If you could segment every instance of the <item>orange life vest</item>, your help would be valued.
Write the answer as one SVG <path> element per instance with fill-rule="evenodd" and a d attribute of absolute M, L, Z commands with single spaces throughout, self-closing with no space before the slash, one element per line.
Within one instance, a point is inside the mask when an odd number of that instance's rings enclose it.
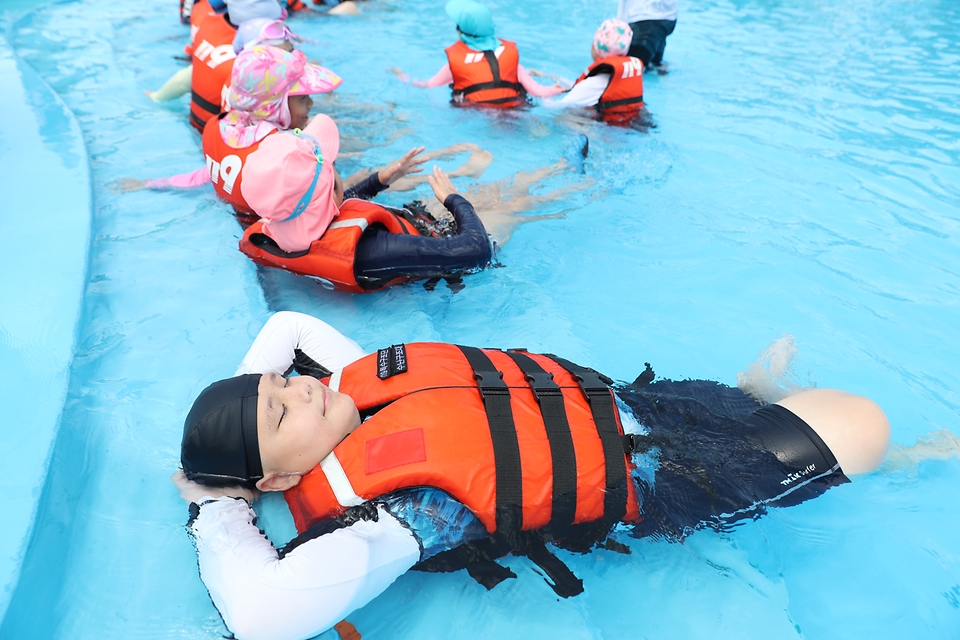
<path fill-rule="evenodd" d="M 480 52 L 470 48 L 461 40 L 445 49 L 454 81 L 452 85 L 454 102 L 461 103 L 465 102 L 501 108 L 516 107 L 525 101 L 525 91 L 518 81 L 519 53 L 514 42 L 500 39 L 501 45 L 496 51 L 486 51 Z"/>
<path fill-rule="evenodd" d="M 600 374 L 552 356 L 433 343 L 398 345 L 363 358 L 324 381 L 332 388 L 352 396 L 362 416 L 370 416 L 309 474 L 284 494 L 300 533 L 321 520 L 337 516 L 349 507 L 404 488 L 428 486 L 443 490 L 467 507 L 491 534 L 505 535 L 536 530 L 563 531 L 579 525 L 606 524 L 605 530 L 617 521 L 638 522 L 640 518 L 635 488 L 629 477 L 632 466 L 623 446 L 623 432 L 613 394 Z"/>
<path fill-rule="evenodd" d="M 236 55 L 232 45 L 236 34 L 236 28 L 227 21 L 226 14 L 212 14 L 203 19 L 193 40 L 190 120 L 194 127 L 202 131 L 207 121 L 221 112 L 224 87 L 228 84 Z"/>
<path fill-rule="evenodd" d="M 259 264 L 282 268 L 299 274 L 318 278 L 337 290 L 359 293 L 367 292 L 405 281 L 408 278 L 396 278 L 385 282 L 365 283 L 358 281 L 354 267 L 357 244 L 364 232 L 370 225 L 379 224 L 392 233 L 419 235 L 416 227 L 401 215 L 375 203 L 357 199 L 348 199 L 342 203 L 339 214 L 319 239 L 314 241 L 308 250 L 292 253 L 283 251 L 264 233 L 262 222 L 257 221 L 246 230 L 240 242 L 240 250 Z"/>
<path fill-rule="evenodd" d="M 182 23 L 193 26 L 199 22 L 199 18 L 212 10 L 208 0 L 180 0 L 180 18 Z"/>
<path fill-rule="evenodd" d="M 211 181 L 218 196 L 233 207 L 239 213 L 256 215 L 243 197 L 241 191 L 242 169 L 247 157 L 257 149 L 264 138 L 250 146 L 240 149 L 232 148 L 223 141 L 219 128 L 219 118 L 211 118 L 203 128 L 202 146 Z M 267 135 L 272 135 L 276 130 Z"/>
<path fill-rule="evenodd" d="M 199 28 L 200 23 L 209 16 L 216 15 L 216 12 L 209 3 L 209 0 L 196 0 L 192 5 L 188 4 L 193 0 L 181 0 L 181 21 L 190 23 L 190 36 L 189 43 L 183 48 L 186 55 L 192 57 L 193 52 L 194 40 Z"/>
<path fill-rule="evenodd" d="M 643 106 L 643 62 L 637 58 L 625 56 L 610 56 L 595 61 L 578 79 L 578 83 L 597 74 L 610 74 L 610 81 L 595 107 L 605 122 L 620 122 L 628 120 L 639 114 Z"/>

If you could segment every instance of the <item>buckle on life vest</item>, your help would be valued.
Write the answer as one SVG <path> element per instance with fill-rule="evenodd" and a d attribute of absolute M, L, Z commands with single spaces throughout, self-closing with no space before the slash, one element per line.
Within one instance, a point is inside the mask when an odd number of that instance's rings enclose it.
<path fill-rule="evenodd" d="M 497 370 L 491 371 L 480 371 L 474 370 L 474 377 L 478 382 L 478 386 L 483 397 L 490 395 L 509 395 L 509 390 L 506 384 L 503 380 L 503 372 Z"/>
<path fill-rule="evenodd" d="M 621 442 L 623 446 L 624 453 L 628 455 L 636 451 L 640 448 L 639 436 L 635 434 L 625 434 L 621 436 Z"/>
<path fill-rule="evenodd" d="M 530 384 L 533 393 L 539 403 L 542 404 L 542 397 L 551 397 L 562 396 L 562 392 L 560 388 L 554 381 L 554 377 L 553 373 L 544 371 L 545 372 L 524 373 L 526 381 Z"/>

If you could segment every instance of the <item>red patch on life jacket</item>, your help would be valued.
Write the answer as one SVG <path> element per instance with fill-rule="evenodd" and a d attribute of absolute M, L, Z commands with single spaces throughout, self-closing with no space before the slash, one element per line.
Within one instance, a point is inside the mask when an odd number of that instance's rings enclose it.
<path fill-rule="evenodd" d="M 426 461 L 426 456 L 423 429 L 413 429 L 380 437 L 370 440 L 366 444 L 366 464 L 365 473 L 369 475 L 396 467 Z"/>

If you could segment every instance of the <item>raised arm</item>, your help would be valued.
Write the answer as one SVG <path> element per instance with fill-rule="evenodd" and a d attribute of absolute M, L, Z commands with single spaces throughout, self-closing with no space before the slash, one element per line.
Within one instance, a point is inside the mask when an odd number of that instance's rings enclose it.
<path fill-rule="evenodd" d="M 227 627 L 240 640 L 300 640 L 318 635 L 373 599 L 420 559 L 420 547 L 413 534 L 384 509 L 377 507 L 377 521 L 360 521 L 304 542 L 281 559 L 276 549 L 254 525 L 256 514 L 245 500 L 226 497 L 200 499 L 199 514 L 189 524 L 197 549 L 201 577 Z"/>
<path fill-rule="evenodd" d="M 286 376 L 295 366 L 300 373 L 309 373 L 318 377 L 338 370 L 366 355 L 358 344 L 321 320 L 302 313 L 285 311 L 276 313 L 270 318 L 261 330 L 243 359 L 235 375 L 251 373 L 275 373 Z M 317 364 L 324 370 L 310 369 Z"/>

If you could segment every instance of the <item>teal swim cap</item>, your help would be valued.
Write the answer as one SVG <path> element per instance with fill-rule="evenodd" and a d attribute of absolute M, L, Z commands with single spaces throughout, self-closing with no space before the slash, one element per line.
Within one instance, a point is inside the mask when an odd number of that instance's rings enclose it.
<path fill-rule="evenodd" d="M 460 32 L 461 39 L 471 48 L 478 51 L 495 50 L 499 45 L 495 32 L 493 20 L 489 10 L 483 5 L 473 0 L 451 0 L 446 5 L 445 9 L 447 13 L 456 23 Z"/>

